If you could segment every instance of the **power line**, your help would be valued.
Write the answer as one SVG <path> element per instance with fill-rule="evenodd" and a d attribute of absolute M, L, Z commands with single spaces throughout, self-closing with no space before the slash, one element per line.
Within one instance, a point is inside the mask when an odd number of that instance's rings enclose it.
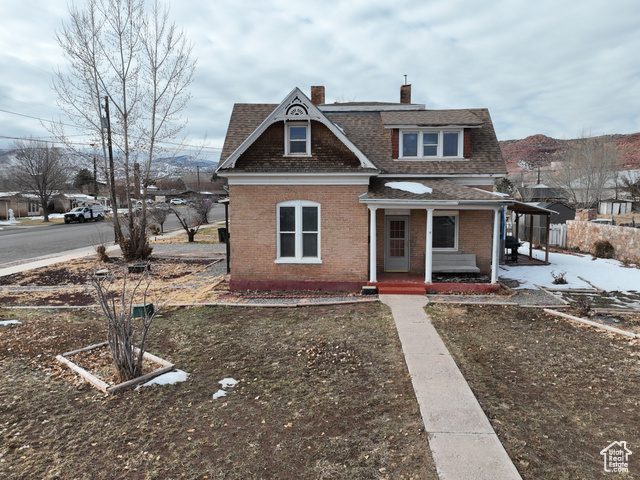
<path fill-rule="evenodd" d="M 77 126 L 75 125 L 67 124 L 59 122 L 56 122 L 52 120 L 42 119 L 43 118 L 28 115 L 10 111 L 2 109 L 0 109 L 0 112 L 2 112 L 10 114 L 27 118 L 34 119 L 38 120 L 42 122 L 55 123 L 59 123 L 62 125 L 77 128 Z"/>
<path fill-rule="evenodd" d="M 222 148 L 196 145 L 191 145 L 166 141 L 158 142 L 158 143 L 183 147 L 184 150 L 192 151 L 196 151 L 204 149 L 213 151 L 218 153 L 222 152 Z M 60 122 L 56 122 L 52 120 L 42 119 L 42 118 L 1 109 L 0 112 L 6 113 L 26 118 L 38 120 L 42 122 L 55 123 L 73 128 L 77 128 L 77 126 Z M 0 138 L 11 139 L 21 139 L 14 137 L 9 137 L 0 135 Z M 89 143 L 84 144 L 82 143 L 71 143 L 75 145 L 92 145 Z M 77 135 L 67 135 L 68 137 L 77 136 L 85 136 L 82 134 Z"/>

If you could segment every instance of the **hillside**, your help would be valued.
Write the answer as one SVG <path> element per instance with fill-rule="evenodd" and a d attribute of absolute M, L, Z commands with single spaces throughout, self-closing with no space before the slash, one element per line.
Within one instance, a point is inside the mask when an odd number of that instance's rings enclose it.
<path fill-rule="evenodd" d="M 559 152 L 569 143 L 580 141 L 580 139 L 560 140 L 538 134 L 519 140 L 508 140 L 499 142 L 508 172 L 511 174 L 523 171 L 521 164 L 531 162 Z M 631 170 L 640 169 L 640 133 L 625 135 L 610 135 L 595 137 L 607 143 L 612 143 L 619 149 L 621 166 L 625 170 Z"/>

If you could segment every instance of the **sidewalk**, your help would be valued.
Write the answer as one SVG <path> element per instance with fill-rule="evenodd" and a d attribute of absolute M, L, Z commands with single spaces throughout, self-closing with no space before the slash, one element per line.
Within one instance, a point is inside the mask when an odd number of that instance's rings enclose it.
<path fill-rule="evenodd" d="M 474 395 L 423 309 L 429 299 L 421 296 L 403 295 L 380 295 L 380 300 L 391 308 L 428 437 L 429 444 L 440 480 L 514 480 L 522 478 L 510 459 Z"/>

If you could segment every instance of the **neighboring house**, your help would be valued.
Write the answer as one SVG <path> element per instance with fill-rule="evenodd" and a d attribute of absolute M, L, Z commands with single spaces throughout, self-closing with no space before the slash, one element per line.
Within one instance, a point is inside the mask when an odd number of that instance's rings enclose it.
<path fill-rule="evenodd" d="M 358 290 L 368 282 L 375 285 L 389 275 L 418 274 L 425 284 L 431 284 L 433 271 L 479 271 L 489 274 L 496 284 L 500 246 L 501 212 L 512 200 L 492 193 L 495 179 L 507 174 L 489 113 L 486 109 L 426 110 L 424 105 L 411 103 L 411 85 L 403 85 L 400 103 L 360 103 L 324 104 L 324 87 L 312 87 L 312 101 L 296 88 L 279 104 L 236 104 L 233 109 L 217 173 L 229 181 L 231 289 L 295 289 Z"/>
<path fill-rule="evenodd" d="M 516 192 L 514 198 L 523 202 L 553 202 L 567 200 L 567 193 L 562 188 L 555 188 L 542 184 L 538 184 L 533 186 L 523 187 L 518 187 Z"/>
<path fill-rule="evenodd" d="M 18 192 L 0 192 L 0 218 L 7 220 L 9 219 L 9 210 L 12 210 L 15 218 L 39 215 L 40 211 L 40 205 L 36 198 L 28 195 L 23 195 Z"/>

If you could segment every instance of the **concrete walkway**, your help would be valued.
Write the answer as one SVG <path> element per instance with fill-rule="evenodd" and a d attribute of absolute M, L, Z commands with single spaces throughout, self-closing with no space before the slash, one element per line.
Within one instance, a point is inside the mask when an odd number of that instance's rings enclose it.
<path fill-rule="evenodd" d="M 424 296 L 402 295 L 380 295 L 380 300 L 391 308 L 428 437 L 434 461 L 440 480 L 508 480 L 521 478 L 459 369 L 423 309 L 428 300 Z"/>

